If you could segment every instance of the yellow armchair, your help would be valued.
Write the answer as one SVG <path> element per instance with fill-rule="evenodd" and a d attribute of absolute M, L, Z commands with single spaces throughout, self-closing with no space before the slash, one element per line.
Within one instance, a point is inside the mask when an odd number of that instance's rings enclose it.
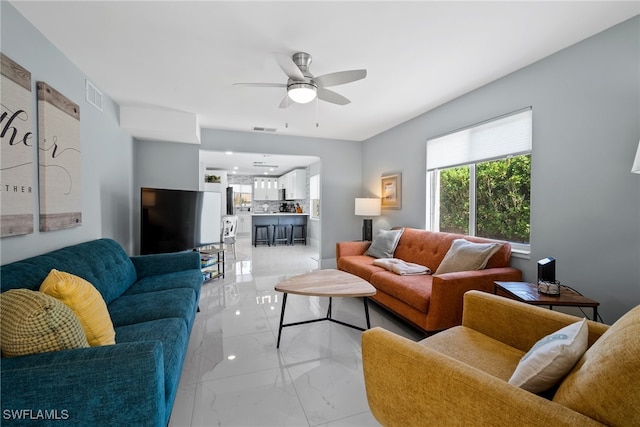
<path fill-rule="evenodd" d="M 541 338 L 579 320 L 577 317 L 478 291 L 470 291 L 464 295 L 463 324 L 416 342 L 379 328 L 369 330 L 362 334 L 363 367 L 368 401 L 373 415 L 384 426 L 488 425 L 495 426 L 586 426 L 609 424 L 639 425 L 640 399 L 640 305 L 610 327 L 588 320 L 590 348 L 562 382 L 554 395 L 542 397 L 512 385 L 508 381 L 522 356 Z"/>

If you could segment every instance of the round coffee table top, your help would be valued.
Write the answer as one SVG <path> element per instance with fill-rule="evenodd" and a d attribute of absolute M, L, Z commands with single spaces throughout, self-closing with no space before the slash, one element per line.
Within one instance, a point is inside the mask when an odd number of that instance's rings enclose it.
<path fill-rule="evenodd" d="M 289 278 L 275 286 L 275 290 L 281 292 L 302 295 L 313 296 L 336 297 L 359 297 L 372 296 L 376 294 L 376 289 L 367 281 L 359 277 L 343 271 L 332 269 L 323 269 L 321 270 L 316 270 Z"/>

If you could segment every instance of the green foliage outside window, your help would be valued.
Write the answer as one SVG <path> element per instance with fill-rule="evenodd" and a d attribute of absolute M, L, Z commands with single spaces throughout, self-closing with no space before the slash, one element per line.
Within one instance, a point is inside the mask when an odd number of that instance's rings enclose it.
<path fill-rule="evenodd" d="M 441 170 L 440 174 L 440 231 L 468 235 L 469 233 L 469 206 L 470 198 L 469 187 L 470 173 L 468 165 Z"/>
<path fill-rule="evenodd" d="M 495 239 L 521 243 L 529 243 L 530 229 L 530 154 L 476 164 L 476 230 L 475 235 Z M 469 193 L 470 171 L 468 165 L 440 171 L 440 230 L 464 234 L 469 234 Z"/>

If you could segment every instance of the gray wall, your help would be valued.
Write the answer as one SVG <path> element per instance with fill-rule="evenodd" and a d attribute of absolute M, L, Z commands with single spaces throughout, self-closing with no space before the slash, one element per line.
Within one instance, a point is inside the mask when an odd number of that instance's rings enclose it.
<path fill-rule="evenodd" d="M 601 303 L 601 315 L 610 324 L 632 307 L 640 303 L 640 176 L 629 172 L 640 135 L 640 18 L 636 17 L 612 28 L 372 138 L 365 143 L 363 157 L 363 189 L 374 195 L 380 195 L 380 174 L 397 171 L 403 173 L 403 205 L 400 211 L 385 211 L 374 223 L 374 229 L 397 225 L 423 228 L 426 224 L 425 143 L 428 138 L 528 106 L 533 106 L 533 143 L 532 164 L 531 259 L 514 259 L 512 264 L 524 271 L 526 280 L 535 281 L 537 277 L 537 260 L 550 256 L 557 257 L 557 279 Z"/>
<path fill-rule="evenodd" d="M 335 267 L 335 245 L 338 241 L 358 239 L 360 235 L 360 221 L 354 214 L 354 199 L 361 196 L 362 156 L 362 142 L 294 137 L 269 134 L 203 129 L 201 134 L 202 142 L 202 149 L 218 151 L 230 150 L 237 152 L 244 152 L 274 154 L 305 155 L 320 157 L 321 191 L 322 210 L 319 230 L 321 234 L 320 254 L 323 268 Z"/>
<path fill-rule="evenodd" d="M 140 254 L 140 196 L 142 187 L 188 190 L 198 190 L 200 181 L 199 174 L 199 152 L 200 146 L 195 144 L 159 141 L 151 141 L 134 139 L 133 150 L 134 165 L 133 196 L 133 208 L 131 209 L 133 221 L 134 247 L 133 253 Z"/>
<path fill-rule="evenodd" d="M 8 2 L 2 1 L 0 5 L 1 51 L 32 73 L 32 117 L 37 118 L 36 81 L 45 81 L 80 106 L 80 124 L 82 175 L 82 204 L 83 222 L 81 226 L 72 229 L 44 232 L 38 232 L 38 216 L 37 167 L 34 167 L 33 178 L 34 186 L 34 218 L 35 230 L 33 234 L 3 238 L 0 243 L 0 262 L 3 264 L 72 244 L 101 237 L 110 237 L 120 242 L 127 250 L 131 250 L 132 138 L 120 130 L 118 121 L 119 107 L 105 93 L 103 113 L 96 109 L 85 101 L 85 75 L 36 29 Z M 34 143 L 37 143 L 37 120 L 33 120 Z M 33 162 L 37 165 L 37 149 L 34 145 Z"/>

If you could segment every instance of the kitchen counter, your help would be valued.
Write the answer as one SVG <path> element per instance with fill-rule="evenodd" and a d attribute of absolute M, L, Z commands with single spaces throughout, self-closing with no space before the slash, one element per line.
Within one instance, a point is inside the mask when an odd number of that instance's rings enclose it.
<path fill-rule="evenodd" d="M 309 213 L 278 213 L 252 213 L 251 217 L 252 219 L 252 226 L 259 225 L 302 225 L 306 226 L 307 224 Z"/>
<path fill-rule="evenodd" d="M 278 212 L 254 212 L 250 214 L 253 216 L 301 216 L 310 215 L 307 213 L 298 213 Z"/>

